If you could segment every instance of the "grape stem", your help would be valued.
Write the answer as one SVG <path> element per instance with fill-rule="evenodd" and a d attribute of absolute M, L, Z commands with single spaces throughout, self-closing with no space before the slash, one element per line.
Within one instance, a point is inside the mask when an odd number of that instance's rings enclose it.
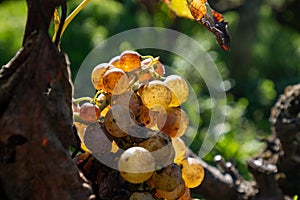
<path fill-rule="evenodd" d="M 73 103 L 78 104 L 83 101 L 88 101 L 92 103 L 93 102 L 93 98 L 89 97 L 79 97 L 81 98 L 73 99 Z"/>

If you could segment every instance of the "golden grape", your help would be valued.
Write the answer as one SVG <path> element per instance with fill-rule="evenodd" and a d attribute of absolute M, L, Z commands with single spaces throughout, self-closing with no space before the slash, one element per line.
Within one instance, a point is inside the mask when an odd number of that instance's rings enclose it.
<path fill-rule="evenodd" d="M 133 193 L 132 193 L 129 199 L 130 200 L 154 200 L 153 196 L 148 192 L 135 192 Z"/>
<path fill-rule="evenodd" d="M 176 138 L 172 138 L 172 142 L 175 152 L 175 153 L 174 163 L 178 163 L 177 164 L 181 162 L 184 158 L 186 153 L 186 146 L 183 140 L 179 137 L 174 137 Z"/>
<path fill-rule="evenodd" d="M 175 107 L 179 106 L 188 99 L 189 89 L 187 84 L 185 80 L 181 77 L 177 75 L 169 75 L 171 76 L 167 76 L 166 80 L 164 81 L 172 92 L 172 100 L 169 106 Z"/>
<path fill-rule="evenodd" d="M 124 51 L 120 56 L 120 61 L 119 61 L 121 69 L 123 69 L 124 72 L 129 72 L 140 67 L 141 65 L 141 58 L 140 54 L 134 51 L 128 50 L 126 51 Z"/>
<path fill-rule="evenodd" d="M 139 88 L 138 92 L 144 105 L 148 108 L 156 111 L 157 110 L 163 110 L 168 107 L 172 99 L 172 93 L 165 83 L 161 81 L 157 80 L 153 80 L 148 83 L 143 85 Z"/>
<path fill-rule="evenodd" d="M 123 93 L 127 90 L 129 83 L 128 77 L 124 71 L 118 68 L 113 68 L 106 71 L 103 77 L 103 81 L 104 91 L 111 94 L 116 95 Z"/>
<path fill-rule="evenodd" d="M 189 157 L 188 157 L 181 162 L 182 166 L 182 177 L 184 180 L 188 188 L 194 188 L 200 185 L 204 178 L 204 170 L 199 160 L 195 158 Z"/>
<path fill-rule="evenodd" d="M 107 63 L 102 63 L 98 65 L 93 69 L 93 70 L 91 74 L 91 78 L 92 82 L 93 85 L 96 90 L 100 90 L 104 89 L 103 82 L 103 77 L 106 71 L 114 67 L 111 64 Z"/>
<path fill-rule="evenodd" d="M 158 119 L 157 122 L 158 129 L 166 133 L 171 137 L 180 137 L 185 134 L 189 124 L 189 119 L 187 115 L 184 110 L 178 107 L 171 107 L 166 110 L 166 114 L 167 116 L 165 120 L 165 117 L 161 115 L 159 115 L 163 117 L 163 119 Z M 160 123 L 163 122 L 165 123 Z"/>

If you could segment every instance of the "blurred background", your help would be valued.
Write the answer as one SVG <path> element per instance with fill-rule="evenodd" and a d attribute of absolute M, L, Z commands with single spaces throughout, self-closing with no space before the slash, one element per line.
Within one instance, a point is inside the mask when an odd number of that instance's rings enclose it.
<path fill-rule="evenodd" d="M 229 24 L 229 30 L 232 42 L 232 46 L 229 52 L 222 51 L 218 46 L 213 35 L 197 22 L 177 17 L 160 0 L 92 0 L 87 6 L 70 24 L 63 36 L 61 44 L 62 51 L 67 53 L 71 62 L 72 78 L 76 77 L 77 71 L 84 59 L 91 50 L 103 40 L 117 33 L 133 28 L 151 26 L 169 28 L 184 33 L 198 41 L 206 50 L 214 60 L 227 84 L 227 97 L 226 128 L 222 136 L 212 152 L 204 158 L 208 162 L 213 164 L 213 156 L 220 153 L 227 160 L 233 160 L 244 177 L 251 178 L 247 171 L 245 161 L 249 156 L 254 154 L 263 146 L 259 139 L 268 137 L 271 133 L 269 120 L 270 110 L 273 105 L 286 86 L 299 83 L 300 79 L 300 0 L 209 0 L 210 5 L 216 10 L 222 13 Z M 0 66 L 6 64 L 15 54 L 21 46 L 26 19 L 26 5 L 25 0 L 0 0 Z M 190 147 L 197 152 L 201 145 L 203 134 L 206 130 L 210 119 L 210 97 L 203 83 L 199 83 L 195 89 L 202 106 L 199 134 Z M 139 52 L 145 54 L 149 53 L 155 56 L 159 55 L 168 66 L 180 66 L 180 62 L 165 52 L 146 52 Z M 70 13 L 81 1 L 79 0 L 68 0 L 68 8 Z M 185 73 L 194 73 L 191 69 Z M 53 35 L 53 28 L 48 32 Z"/>

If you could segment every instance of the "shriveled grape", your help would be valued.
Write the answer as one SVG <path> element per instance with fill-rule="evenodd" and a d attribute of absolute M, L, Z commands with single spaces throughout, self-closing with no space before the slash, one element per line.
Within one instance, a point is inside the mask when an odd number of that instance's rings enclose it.
<path fill-rule="evenodd" d="M 144 148 L 140 147 L 131 147 L 122 153 L 118 162 L 118 166 L 121 176 L 127 181 L 131 183 L 141 183 L 149 179 L 152 175 L 155 170 L 155 162 L 153 157 L 149 151 Z"/>
<path fill-rule="evenodd" d="M 106 71 L 114 67 L 111 64 L 107 63 L 102 63 L 98 65 L 92 70 L 91 77 L 92 83 L 95 89 L 100 90 L 104 89 L 103 82 L 103 77 Z"/>
<path fill-rule="evenodd" d="M 182 166 L 182 177 L 184 180 L 188 188 L 194 188 L 200 185 L 204 178 L 204 170 L 199 160 L 195 158 L 189 157 L 188 157 L 181 162 Z"/>
<path fill-rule="evenodd" d="M 104 91 L 111 94 L 116 95 L 123 93 L 127 90 L 129 83 L 128 77 L 124 71 L 118 68 L 113 68 L 106 71 L 103 77 L 103 81 Z"/>
<path fill-rule="evenodd" d="M 179 106 L 188 99 L 189 90 L 188 86 L 186 82 L 181 76 L 175 75 L 169 75 L 171 76 L 167 76 L 166 80 L 164 81 L 172 92 L 172 100 L 169 106 L 175 107 Z"/>

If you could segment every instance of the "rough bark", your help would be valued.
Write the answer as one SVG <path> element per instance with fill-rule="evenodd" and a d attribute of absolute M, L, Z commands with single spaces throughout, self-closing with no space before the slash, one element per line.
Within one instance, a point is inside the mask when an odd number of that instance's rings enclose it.
<path fill-rule="evenodd" d="M 48 34 L 48 28 L 55 8 L 60 2 L 50 1 L 28 0 L 28 17 L 24 39 L 23 47 L 7 65 L 3 66 L 0 72 L 0 154 L 0 199 L 62 199 L 87 199 L 92 191 L 86 187 L 87 183 L 79 176 L 78 170 L 71 160 L 68 150 L 69 145 L 74 143 L 72 124 L 72 111 L 71 107 L 72 91 L 67 57 L 62 53 L 58 52 L 57 48 L 52 42 Z"/>

